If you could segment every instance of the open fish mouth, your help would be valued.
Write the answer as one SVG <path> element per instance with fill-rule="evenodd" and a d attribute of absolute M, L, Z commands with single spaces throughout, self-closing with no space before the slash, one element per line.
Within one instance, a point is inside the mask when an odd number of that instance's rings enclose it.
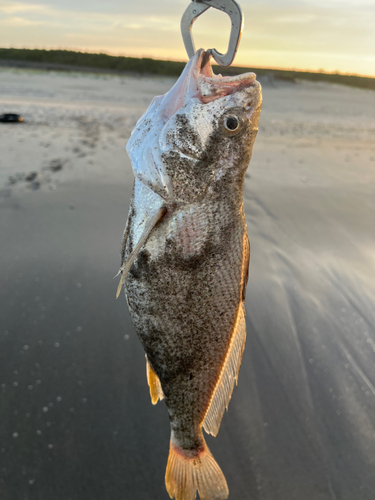
<path fill-rule="evenodd" d="M 256 74 L 251 72 L 235 76 L 229 76 L 215 75 L 212 68 L 210 57 L 203 49 L 199 49 L 194 56 L 187 64 L 180 77 L 171 90 L 166 95 L 161 97 L 157 103 L 162 111 L 159 115 L 165 124 L 169 119 L 183 107 L 187 106 L 194 98 L 199 100 L 202 104 L 209 103 L 218 99 L 232 95 L 247 88 L 256 87 L 260 90 L 260 86 L 256 79 Z"/>
<path fill-rule="evenodd" d="M 256 79 L 255 73 L 247 73 L 232 77 L 219 75 L 214 74 L 211 63 L 210 58 L 205 51 L 201 49 L 197 54 L 196 66 L 193 72 L 196 79 L 199 99 L 203 103 L 208 103 L 219 98 L 227 96 L 235 93 L 253 85 Z"/>

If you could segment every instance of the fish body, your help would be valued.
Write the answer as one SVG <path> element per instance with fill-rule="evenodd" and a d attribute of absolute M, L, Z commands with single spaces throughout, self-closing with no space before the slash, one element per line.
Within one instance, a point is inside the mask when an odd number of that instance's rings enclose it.
<path fill-rule="evenodd" d="M 178 500 L 194 500 L 197 489 L 202 500 L 226 499 L 229 493 L 225 479 L 204 441 L 202 429 L 217 436 L 224 410 L 228 405 L 237 378 L 246 336 L 244 301 L 250 253 L 243 207 L 244 179 L 256 134 L 261 104 L 261 89 L 253 73 L 233 78 L 214 77 L 209 63 L 203 66 L 204 53 L 201 49 L 189 62 L 179 80 L 169 93 L 155 99 L 134 130 L 127 147 L 135 175 L 134 190 L 123 240 L 122 261 L 129 263 L 122 279 L 129 308 L 134 325 L 146 353 L 148 379 L 153 402 L 165 398 L 171 424 L 171 443 L 166 475 L 166 485 L 171 498 Z"/>

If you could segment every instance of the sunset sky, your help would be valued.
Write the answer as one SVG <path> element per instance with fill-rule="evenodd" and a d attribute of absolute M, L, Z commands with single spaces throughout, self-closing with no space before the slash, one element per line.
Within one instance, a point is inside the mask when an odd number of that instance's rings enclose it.
<path fill-rule="evenodd" d="M 127 55 L 187 60 L 180 33 L 180 18 L 191 0 L 0 0 L 0 47 L 59 48 Z M 239 0 L 245 16 L 245 26 L 239 51 L 235 63 L 252 67 L 288 68 L 347 72 L 375 76 L 375 0 Z M 223 13 L 211 9 L 195 23 L 194 36 L 197 47 L 215 47 L 221 51 L 226 51 L 230 27 L 229 20 Z"/>

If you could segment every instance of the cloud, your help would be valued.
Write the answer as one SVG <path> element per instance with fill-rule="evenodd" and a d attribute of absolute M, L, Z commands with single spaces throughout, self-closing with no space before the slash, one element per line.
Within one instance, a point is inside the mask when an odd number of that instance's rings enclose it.
<path fill-rule="evenodd" d="M 306 24 L 310 23 L 318 18 L 317 14 L 307 13 L 295 13 L 293 12 L 287 15 L 281 15 L 280 17 L 276 17 L 270 21 L 271 23 L 290 24 L 296 24 L 294 23 L 302 24 Z"/>
<path fill-rule="evenodd" d="M 0 4 L 0 12 L 4 12 L 6 14 L 26 13 L 35 12 L 41 12 L 45 11 L 46 7 L 42 5 L 34 4 L 28 4 L 17 2 L 2 1 Z"/>
<path fill-rule="evenodd" d="M 15 27 L 38 26 L 37 25 L 43 24 L 40 22 L 34 21 L 21 17 L 13 16 L 6 18 L 6 21 L 0 20 L 0 26 L 3 25 Z"/>
<path fill-rule="evenodd" d="M 182 59 L 186 57 L 180 33 L 180 17 L 191 0 L 144 0 L 136 2 L 132 0 L 104 0 L 97 2 L 90 0 L 0 0 L 2 43 L 8 46 L 61 47 L 128 55 Z M 239 0 L 244 12 L 246 22 L 236 63 L 246 65 L 269 65 L 275 67 L 283 66 L 330 70 L 335 69 L 371 74 L 375 74 L 375 63 L 372 49 L 375 45 L 375 16 L 373 0 L 283 0 Z M 193 34 L 197 46 L 208 48 L 214 47 L 221 51 L 227 50 L 230 28 L 229 18 L 212 8 L 206 14 L 200 17 L 194 26 Z"/>

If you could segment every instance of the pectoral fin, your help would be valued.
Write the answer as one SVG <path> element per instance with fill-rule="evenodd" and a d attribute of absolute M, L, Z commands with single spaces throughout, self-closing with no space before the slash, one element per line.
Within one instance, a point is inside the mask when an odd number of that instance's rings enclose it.
<path fill-rule="evenodd" d="M 125 263 L 120 269 L 115 277 L 122 273 L 122 275 L 117 289 L 116 298 L 118 298 L 122 288 L 123 284 L 128 273 L 140 250 L 146 242 L 150 234 L 157 223 L 163 218 L 167 211 L 166 207 L 161 207 L 157 212 L 146 224 L 143 232 L 139 240 Z"/>
<path fill-rule="evenodd" d="M 164 396 L 159 378 L 153 370 L 147 359 L 146 355 L 146 369 L 147 379 L 150 391 L 151 401 L 154 406 L 160 398 L 160 400 L 164 399 Z"/>

